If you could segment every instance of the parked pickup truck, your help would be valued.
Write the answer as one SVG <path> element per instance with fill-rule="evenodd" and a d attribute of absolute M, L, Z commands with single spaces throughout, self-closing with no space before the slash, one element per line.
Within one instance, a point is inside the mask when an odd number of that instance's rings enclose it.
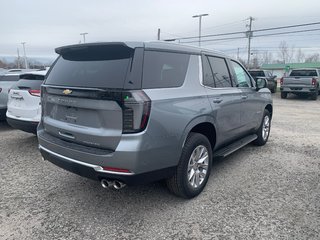
<path fill-rule="evenodd" d="M 277 89 L 277 82 L 276 77 L 278 76 L 273 75 L 270 71 L 257 69 L 258 70 L 250 69 L 252 70 L 248 70 L 248 71 L 252 77 L 256 80 L 258 79 L 256 78 L 265 78 L 267 81 L 268 82 L 268 86 L 267 86 L 272 93 L 275 93 Z"/>
<path fill-rule="evenodd" d="M 288 77 L 284 77 L 280 79 L 280 84 L 281 98 L 287 98 L 287 94 L 289 93 L 293 93 L 297 95 L 302 95 L 306 94 L 310 95 L 311 99 L 316 101 L 320 90 L 319 87 L 319 81 L 320 71 L 317 69 L 293 69 L 289 75 Z"/>

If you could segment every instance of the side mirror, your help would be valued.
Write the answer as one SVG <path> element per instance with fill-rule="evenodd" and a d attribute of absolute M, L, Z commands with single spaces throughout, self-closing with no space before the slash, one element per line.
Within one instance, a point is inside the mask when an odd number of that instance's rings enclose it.
<path fill-rule="evenodd" d="M 257 78 L 256 81 L 256 89 L 257 91 L 263 88 L 267 88 L 268 83 L 266 79 L 264 78 Z"/>

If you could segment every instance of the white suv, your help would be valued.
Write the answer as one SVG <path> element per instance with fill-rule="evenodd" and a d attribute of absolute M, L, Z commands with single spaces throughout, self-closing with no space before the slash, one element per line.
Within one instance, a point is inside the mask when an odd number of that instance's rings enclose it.
<path fill-rule="evenodd" d="M 7 121 L 12 127 L 28 132 L 36 134 L 36 129 L 41 117 L 40 87 L 46 75 L 47 71 L 35 71 L 20 75 L 20 80 L 10 88 L 8 96 L 8 101 L 6 117 L 7 115 Z"/>

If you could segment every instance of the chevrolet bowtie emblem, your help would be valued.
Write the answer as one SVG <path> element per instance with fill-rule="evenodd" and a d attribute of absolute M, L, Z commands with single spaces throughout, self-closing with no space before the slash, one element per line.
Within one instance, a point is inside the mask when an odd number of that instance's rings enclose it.
<path fill-rule="evenodd" d="M 67 95 L 72 93 L 72 90 L 68 89 L 65 89 L 63 92 L 63 94 Z"/>

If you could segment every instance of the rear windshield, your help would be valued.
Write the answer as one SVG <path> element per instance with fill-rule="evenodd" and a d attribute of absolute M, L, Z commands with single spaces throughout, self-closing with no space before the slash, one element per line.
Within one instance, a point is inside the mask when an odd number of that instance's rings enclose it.
<path fill-rule="evenodd" d="M 301 76 L 306 77 L 304 76 L 316 77 L 317 75 L 317 74 L 316 70 L 292 70 L 292 73 L 291 71 L 290 76 L 294 76 L 296 77 L 300 76 L 303 77 Z"/>
<path fill-rule="evenodd" d="M 103 46 L 88 46 L 73 48 L 62 52 L 61 55 L 51 70 L 45 83 L 50 85 L 67 86 L 99 88 L 123 88 L 126 77 L 127 71 L 133 55 L 133 49 L 127 47 L 122 45 L 107 45 Z"/>
<path fill-rule="evenodd" d="M 18 75 L 7 75 L 3 76 L 0 76 L 0 81 L 18 81 L 20 76 Z"/>
<path fill-rule="evenodd" d="M 21 76 L 20 74 L 20 79 L 29 80 L 36 80 L 43 81 L 45 77 L 44 75 L 30 74 L 22 74 Z"/>
<path fill-rule="evenodd" d="M 253 77 L 265 77 L 265 75 L 263 71 L 249 71 L 250 75 Z"/>
<path fill-rule="evenodd" d="M 182 85 L 184 81 L 188 67 L 190 56 L 189 54 L 179 53 L 164 52 L 152 51 L 145 51 L 144 60 L 143 73 L 142 88 L 161 88 L 178 87 Z"/>

